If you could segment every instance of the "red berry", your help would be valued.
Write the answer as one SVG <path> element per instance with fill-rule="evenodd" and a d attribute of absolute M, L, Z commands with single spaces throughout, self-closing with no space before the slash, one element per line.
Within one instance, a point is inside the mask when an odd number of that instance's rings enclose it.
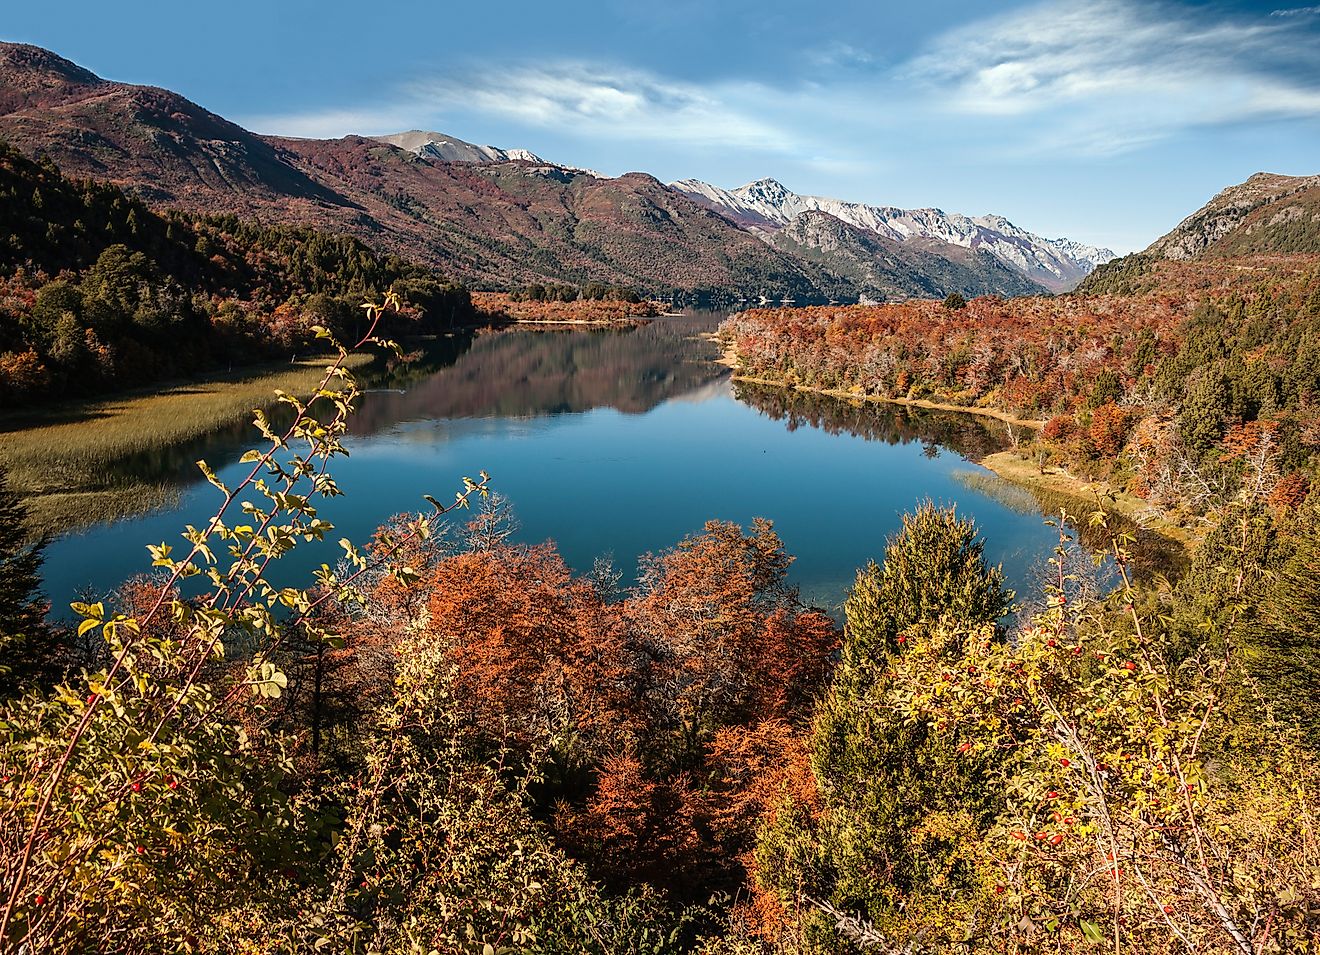
<path fill-rule="evenodd" d="M 1134 671 L 1136 669 L 1136 665 L 1134 661 L 1129 661 L 1124 664 L 1124 668 L 1130 671 Z"/>
<path fill-rule="evenodd" d="M 1062 843 L 1063 839 L 1064 838 L 1062 834 L 1056 834 L 1049 840 L 1051 844 L 1056 846 Z"/>
<path fill-rule="evenodd" d="M 146 848 L 140 845 L 136 847 L 136 852 L 139 854 L 146 854 Z"/>
<path fill-rule="evenodd" d="M 1005 887 L 1001 885 L 996 885 L 994 891 L 998 894 L 1005 892 Z"/>
<path fill-rule="evenodd" d="M 1047 647 L 1054 648 L 1056 645 L 1056 641 L 1053 639 L 1049 639 L 1047 642 Z"/>
<path fill-rule="evenodd" d="M 1070 767 L 1070 760 L 1066 758 L 1062 758 L 1060 761 L 1060 765 L 1065 768 Z"/>
<path fill-rule="evenodd" d="M 1058 791 L 1051 790 L 1046 793 L 1046 798 L 1052 800 L 1058 798 Z"/>
<path fill-rule="evenodd" d="M 140 781 L 135 781 L 131 784 L 131 788 L 133 792 L 140 792 L 142 787 Z"/>
<path fill-rule="evenodd" d="M 906 643 L 906 637 L 900 634 L 896 639 L 898 643 Z"/>
<path fill-rule="evenodd" d="M 1163 908 L 1163 912 L 1167 915 L 1172 914 L 1174 910 L 1172 906 L 1166 904 Z"/>
<path fill-rule="evenodd" d="M 1010 833 L 1010 836 L 1015 839 L 1021 841 L 1025 840 L 1027 838 L 1024 832 L 1015 830 Z"/>
<path fill-rule="evenodd" d="M 90 694 L 87 698 L 87 705 L 92 705 L 95 701 L 97 697 L 96 694 Z"/>
<path fill-rule="evenodd" d="M 43 906 L 47 900 L 45 894 L 38 894 L 35 899 L 35 904 L 38 906 Z"/>

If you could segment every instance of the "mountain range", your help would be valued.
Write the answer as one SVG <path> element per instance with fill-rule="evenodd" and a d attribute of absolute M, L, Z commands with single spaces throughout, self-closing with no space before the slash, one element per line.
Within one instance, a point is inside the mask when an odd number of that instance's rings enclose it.
<path fill-rule="evenodd" d="M 0 137 L 27 154 L 49 156 L 68 174 L 106 180 L 154 204 L 205 214 L 225 213 L 352 234 L 379 248 L 443 269 L 475 287 L 504 288 L 536 281 L 631 285 L 648 294 L 686 300 L 747 297 L 840 300 L 940 297 L 948 293 L 1017 295 L 1067 289 L 1113 253 L 1063 240 L 1044 240 L 997 216 L 968 217 L 932 209 L 906 210 L 794 194 L 771 178 L 729 192 L 691 179 L 668 185 L 643 172 L 615 177 L 549 162 L 526 150 L 475 145 L 442 133 L 415 131 L 377 138 L 303 139 L 257 135 L 169 90 L 108 81 L 49 51 L 23 44 L 0 44 Z"/>
<path fill-rule="evenodd" d="M 766 178 L 729 191 L 692 178 L 672 183 L 673 187 L 751 230 L 772 234 L 790 225 L 801 215 L 811 212 L 825 213 L 845 223 L 902 244 L 922 240 L 969 249 L 984 250 L 1016 272 L 1054 292 L 1071 289 L 1098 265 L 1115 258 L 1114 252 L 1064 239 L 1048 240 L 1020 228 L 1000 215 L 970 217 L 933 208 L 903 209 L 793 193 L 776 180 Z"/>

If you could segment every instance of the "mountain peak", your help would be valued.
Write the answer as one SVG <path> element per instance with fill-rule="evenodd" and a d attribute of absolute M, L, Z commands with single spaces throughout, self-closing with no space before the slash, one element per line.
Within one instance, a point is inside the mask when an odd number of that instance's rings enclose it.
<path fill-rule="evenodd" d="M 90 71 L 41 47 L 25 44 L 0 42 L 0 72 L 5 77 L 0 87 L 0 113 L 13 112 L 33 106 L 42 106 L 73 96 L 81 95 L 80 90 L 108 85 L 106 81 Z"/>
<path fill-rule="evenodd" d="M 546 162 L 526 149 L 505 149 L 489 145 L 476 145 L 440 132 L 417 130 L 409 131 L 375 138 L 379 141 L 393 145 L 423 157 L 449 162 L 466 162 L 479 163 L 515 161 Z"/>
<path fill-rule="evenodd" d="M 765 177 L 746 184 L 733 191 L 739 194 L 753 194 L 767 196 L 785 197 L 795 195 L 777 180 L 769 177 Z"/>
<path fill-rule="evenodd" d="M 94 84 L 104 82 L 100 77 L 88 70 L 46 49 L 29 44 L 6 42 L 0 42 L 0 66 L 11 69 L 55 74 L 65 79 L 85 84 Z"/>
<path fill-rule="evenodd" d="M 1227 255 L 1281 251 L 1310 251 L 1320 242 L 1320 176 L 1289 176 L 1259 171 L 1243 182 L 1223 189 L 1201 208 L 1186 218 L 1174 229 L 1147 248 L 1146 253 L 1172 259 L 1191 259 L 1215 249 Z"/>
<path fill-rule="evenodd" d="M 1112 252 L 1063 239 L 1048 240 L 1015 226 L 1003 216 L 993 215 L 975 217 L 945 212 L 935 208 L 903 209 L 793 193 L 773 178 L 764 178 L 730 191 L 691 179 L 672 184 L 674 188 L 740 224 L 767 234 L 788 226 L 805 212 L 822 212 L 881 237 L 903 243 L 933 240 L 967 249 L 985 251 L 1030 280 L 1058 292 L 1072 287 L 1099 264 L 1115 257 Z"/>

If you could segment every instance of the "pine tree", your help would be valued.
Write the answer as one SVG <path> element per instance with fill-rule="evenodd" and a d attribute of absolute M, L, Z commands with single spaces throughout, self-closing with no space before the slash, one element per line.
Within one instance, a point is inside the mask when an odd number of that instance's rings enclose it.
<path fill-rule="evenodd" d="M 900 655 L 942 618 L 971 633 L 1002 617 L 1012 600 L 999 567 L 987 567 L 974 524 L 928 502 L 903 520 L 903 529 L 888 542 L 883 565 L 872 564 L 860 573 L 845 608 L 847 623 L 842 657 L 828 693 L 818 706 L 812 733 L 812 764 L 825 809 L 814 824 L 790 807 L 761 837 L 757 856 L 763 875 L 785 893 L 803 893 L 869 919 L 887 932 L 902 932 L 901 925 L 941 919 L 950 898 L 974 905 L 979 881 L 975 858 L 967 851 L 996 807 L 997 793 L 986 782 L 991 758 L 961 754 L 946 732 L 900 714 L 891 695 L 891 673 Z M 807 931 L 823 940 L 834 935 L 830 919 L 808 919 Z"/>
<path fill-rule="evenodd" d="M 10 698 L 27 686 L 52 675 L 59 662 L 52 650 L 52 635 L 44 620 L 48 606 L 40 592 L 40 568 L 47 539 L 43 538 L 34 543 L 28 539 L 25 525 L 27 512 L 19 496 L 8 487 L 6 471 L 0 466 L 0 699 Z"/>

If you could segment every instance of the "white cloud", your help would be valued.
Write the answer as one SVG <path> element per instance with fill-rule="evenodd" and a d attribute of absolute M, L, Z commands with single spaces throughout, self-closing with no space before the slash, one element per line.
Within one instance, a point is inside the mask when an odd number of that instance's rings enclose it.
<path fill-rule="evenodd" d="M 651 140 L 702 145 L 748 146 L 778 150 L 791 136 L 757 116 L 746 103 L 766 99 L 767 91 L 753 83 L 705 87 L 659 78 L 645 72 L 574 63 L 564 63 L 547 66 L 498 71 L 486 70 L 460 76 L 449 76 L 418 85 L 414 92 L 419 100 L 444 113 L 460 110 L 494 114 L 536 126 L 613 139 Z"/>
<path fill-rule="evenodd" d="M 411 119 L 415 113 L 405 106 L 391 105 L 376 109 L 329 109 L 300 113 L 256 115 L 237 119 L 240 124 L 259 134 L 300 138 L 336 138 L 352 134 L 369 136 L 390 134 L 414 127 Z"/>
<path fill-rule="evenodd" d="M 1306 7 L 1278 9 L 1271 12 L 1271 17 L 1285 17 L 1308 16 L 1320 15 L 1320 6 L 1310 6 Z"/>
<path fill-rule="evenodd" d="M 944 35 L 901 72 L 901 80 L 915 84 L 936 108 L 969 117 L 1037 119 L 1041 126 L 1026 129 L 1024 147 L 1122 152 L 1192 127 L 1264 119 L 1314 116 L 1320 112 L 1320 89 L 1302 80 L 1314 40 L 1278 18 L 1257 17 L 1201 22 L 1186 8 L 1128 2 L 1091 3 L 1080 0 L 1053 0 L 960 28 Z"/>
<path fill-rule="evenodd" d="M 775 94 L 758 84 L 744 83 L 705 87 L 659 78 L 645 72 L 574 63 L 562 63 L 545 66 L 507 69 L 477 69 L 414 82 L 397 90 L 380 106 L 249 117 L 243 123 L 258 132 L 301 137 L 332 137 L 350 134 L 375 135 L 411 128 L 440 128 L 461 135 L 464 115 L 496 116 L 522 124 L 596 138 L 630 141 L 656 141 L 692 145 L 721 145 L 779 151 L 793 148 L 793 135 L 760 117 L 771 112 L 769 105 Z"/>

